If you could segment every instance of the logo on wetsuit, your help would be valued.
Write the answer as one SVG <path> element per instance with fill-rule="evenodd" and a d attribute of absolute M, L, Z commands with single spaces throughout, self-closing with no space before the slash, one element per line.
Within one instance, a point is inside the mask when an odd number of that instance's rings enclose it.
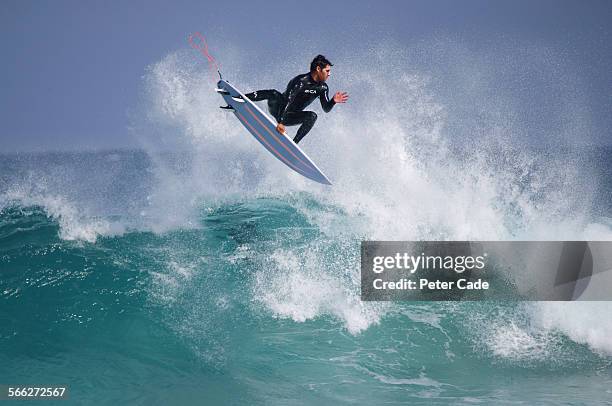
<path fill-rule="evenodd" d="M 316 90 L 306 89 L 307 90 L 303 90 L 307 93 L 316 94 L 317 92 Z"/>

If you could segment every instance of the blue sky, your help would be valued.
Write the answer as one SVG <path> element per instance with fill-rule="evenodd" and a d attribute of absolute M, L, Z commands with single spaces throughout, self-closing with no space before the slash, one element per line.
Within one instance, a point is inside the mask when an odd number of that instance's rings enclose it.
<path fill-rule="evenodd" d="M 0 137 L 3 151 L 120 148 L 137 146 L 129 131 L 129 112 L 138 106 L 143 75 L 147 66 L 160 60 L 169 53 L 188 47 L 186 39 L 191 32 L 201 31 L 217 41 L 210 48 L 227 42 L 243 49 L 255 50 L 262 62 L 275 57 L 303 42 L 310 48 L 318 47 L 332 59 L 334 50 L 363 46 L 383 37 L 401 45 L 439 37 L 453 38 L 477 53 L 495 47 L 496 41 L 509 41 L 518 48 L 535 42 L 563 56 L 579 79 L 591 119 L 590 136 L 596 143 L 612 145 L 612 47 L 612 1 L 408 1 L 366 2 L 332 1 L 325 2 L 265 1 L 232 2 L 180 1 L 169 2 L 149 1 L 19 1 L 5 0 L 0 3 L 0 47 L 3 62 L 0 66 Z"/>

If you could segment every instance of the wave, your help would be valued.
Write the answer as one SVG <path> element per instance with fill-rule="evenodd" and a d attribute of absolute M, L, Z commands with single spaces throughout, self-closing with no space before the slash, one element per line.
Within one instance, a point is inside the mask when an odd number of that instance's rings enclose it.
<path fill-rule="evenodd" d="M 121 223 L 114 223 L 104 219 L 92 217 L 80 212 L 75 205 L 59 195 L 52 195 L 48 196 L 25 194 L 13 191 L 0 196 L 0 219 L 4 228 L 7 216 L 16 217 L 15 231 L 19 230 L 19 225 L 23 218 L 42 213 L 59 226 L 58 235 L 60 239 L 70 241 L 82 241 L 94 244 L 100 236 L 110 236 L 121 235 L 126 231 Z"/>

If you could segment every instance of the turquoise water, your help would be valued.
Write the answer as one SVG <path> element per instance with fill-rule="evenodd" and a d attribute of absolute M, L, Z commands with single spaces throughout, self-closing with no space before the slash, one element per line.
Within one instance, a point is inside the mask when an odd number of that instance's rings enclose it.
<path fill-rule="evenodd" d="M 2 204 L 0 214 L 0 384 L 62 384 L 70 387 L 71 404 L 384 404 L 600 404 L 612 400 L 612 347 L 609 303 L 366 303 L 359 301 L 359 242 L 378 233 L 368 231 L 369 211 L 355 211 L 340 201 L 322 197 L 318 192 L 260 190 L 246 195 L 202 195 L 190 200 L 172 194 L 186 205 L 172 206 L 156 192 L 161 182 L 153 160 L 141 152 L 90 153 L 2 156 Z M 599 212 L 605 212 L 606 187 L 593 200 Z M 504 220 L 516 221 L 515 212 L 508 212 Z M 376 228 L 385 223 L 374 217 Z M 598 230 L 609 230 L 603 222 Z"/>

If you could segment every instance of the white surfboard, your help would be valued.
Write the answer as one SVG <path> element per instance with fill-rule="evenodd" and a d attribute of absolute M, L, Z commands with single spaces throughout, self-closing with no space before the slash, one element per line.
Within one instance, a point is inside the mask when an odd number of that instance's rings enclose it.
<path fill-rule="evenodd" d="M 287 135 L 279 133 L 276 129 L 277 123 L 265 113 L 253 102 L 231 84 L 222 79 L 217 84 L 217 91 L 228 105 L 233 108 L 233 112 L 246 129 L 270 152 L 278 159 L 290 168 L 303 176 L 322 184 L 331 185 L 330 181 L 309 157 Z"/>

